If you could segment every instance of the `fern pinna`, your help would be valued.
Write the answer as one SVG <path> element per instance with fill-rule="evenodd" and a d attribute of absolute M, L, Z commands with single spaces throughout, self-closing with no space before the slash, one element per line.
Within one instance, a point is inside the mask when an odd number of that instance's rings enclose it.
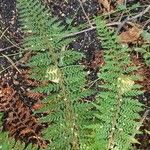
<path fill-rule="evenodd" d="M 22 27 L 26 35 L 23 46 L 26 49 L 33 50 L 33 55 L 28 64 L 32 70 L 31 77 L 36 80 L 40 81 L 40 86 L 33 90 L 46 95 L 46 96 L 43 100 L 43 105 L 42 109 L 35 112 L 36 114 L 42 113 L 43 115 L 40 120 L 43 123 L 47 122 L 50 124 L 48 128 L 43 133 L 44 138 L 50 140 L 50 144 L 48 145 L 47 149 L 76 150 L 80 149 L 80 144 L 82 140 L 82 127 L 85 122 L 86 115 L 88 111 L 89 104 L 82 101 L 82 99 L 91 94 L 92 91 L 85 89 L 86 83 L 86 73 L 83 66 L 79 62 L 84 56 L 80 53 L 72 50 L 68 50 L 67 44 L 73 40 L 69 39 L 63 39 L 64 35 L 74 31 L 74 29 L 68 32 L 63 30 L 63 28 L 60 24 L 56 19 L 52 19 L 48 12 L 41 4 L 38 0 L 18 0 L 18 7 L 20 14 L 20 20 L 22 24 Z M 44 113 L 48 115 L 44 115 Z"/>
<path fill-rule="evenodd" d="M 89 150 L 126 150 L 130 149 L 131 144 L 134 140 L 134 137 L 137 132 L 136 129 L 138 125 L 136 121 L 140 118 L 138 112 L 142 110 L 141 105 L 136 98 L 138 95 L 142 93 L 140 89 L 142 87 L 135 82 L 140 78 L 138 76 L 134 75 L 133 71 L 137 69 L 137 67 L 133 66 L 130 60 L 129 48 L 123 45 L 120 45 L 117 41 L 117 36 L 106 27 L 106 23 L 102 19 L 98 18 L 95 21 L 99 38 L 104 49 L 104 61 L 105 61 L 104 65 L 100 70 L 98 76 L 99 80 L 101 80 L 102 84 L 99 84 L 100 91 L 97 97 L 95 102 L 93 103 L 96 109 L 94 113 L 95 122 L 91 125 L 86 128 L 92 129 L 92 135 L 90 135 L 91 139 Z"/>
<path fill-rule="evenodd" d="M 143 57 L 144 61 L 147 66 L 150 66 L 150 45 L 145 45 L 147 44 L 144 45 L 139 48 L 139 47 L 134 49 L 136 50 L 136 51 L 140 53 Z"/>

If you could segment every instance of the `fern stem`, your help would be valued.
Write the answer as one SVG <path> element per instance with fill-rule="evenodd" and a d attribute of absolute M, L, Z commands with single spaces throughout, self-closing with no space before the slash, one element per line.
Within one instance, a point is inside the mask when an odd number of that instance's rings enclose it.
<path fill-rule="evenodd" d="M 69 91 L 66 86 L 63 85 L 65 85 L 64 78 L 65 78 L 63 74 L 59 68 L 59 74 L 61 78 L 60 82 L 60 86 L 62 90 L 63 95 L 64 95 L 63 99 L 66 107 L 65 110 L 65 118 L 64 118 L 67 124 L 66 128 L 69 130 L 70 130 L 71 135 L 72 135 L 70 143 L 71 145 L 72 150 L 79 150 L 79 142 L 77 134 L 77 127 L 75 117 L 76 116 L 74 111 L 73 111 L 74 109 L 72 101 L 70 100 L 67 92 Z"/>
<path fill-rule="evenodd" d="M 75 128 L 76 127 L 75 118 L 74 108 L 72 103 L 70 99 L 69 100 L 68 91 L 69 91 L 65 85 L 65 83 L 64 78 L 65 78 L 59 67 L 59 63 L 58 61 L 60 54 L 56 53 L 53 48 L 52 49 L 48 43 L 47 41 L 48 46 L 51 57 L 51 58 L 54 62 L 54 64 L 56 68 L 58 71 L 58 75 L 60 78 L 60 87 L 62 91 L 63 96 L 63 100 L 65 105 L 64 114 L 65 112 L 64 119 L 67 125 L 66 128 L 68 130 L 70 130 L 71 136 L 72 136 L 70 140 L 71 140 L 70 142 L 72 149 L 73 150 L 78 150 L 79 148 L 79 144 L 77 143 L 79 143 Z"/>
<path fill-rule="evenodd" d="M 119 95 L 118 93 L 118 98 L 115 99 L 118 99 L 118 103 L 116 104 L 117 108 L 117 109 L 112 122 L 112 128 L 110 129 L 112 129 L 109 136 L 108 149 L 109 150 L 113 150 L 114 148 L 114 144 L 115 136 L 114 138 L 115 134 L 114 136 L 115 131 L 116 123 L 117 125 L 117 120 L 119 117 L 119 113 L 121 109 L 122 101 L 122 96 L 118 91 Z"/>

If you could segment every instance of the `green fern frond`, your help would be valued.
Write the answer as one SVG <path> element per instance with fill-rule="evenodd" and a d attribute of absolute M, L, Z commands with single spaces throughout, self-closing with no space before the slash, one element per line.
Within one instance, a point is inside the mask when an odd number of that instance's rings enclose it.
<path fill-rule="evenodd" d="M 60 49 L 63 45 L 67 45 L 67 43 L 68 43 L 74 39 L 68 38 L 70 39 L 62 40 L 63 36 L 75 30 L 74 28 L 68 32 L 69 31 L 63 31 L 64 27 L 62 26 L 60 26 L 60 22 L 56 20 L 58 19 L 56 18 L 52 18 L 48 10 L 43 6 L 39 0 L 17 0 L 17 7 L 19 10 L 19 19 L 22 25 L 22 28 L 24 32 L 25 32 L 27 36 L 24 38 L 24 42 L 23 47 L 28 50 L 29 49 L 35 51 L 41 51 L 49 50 L 49 52 Z"/>
<path fill-rule="evenodd" d="M 104 53 L 104 59 L 105 63 L 104 66 L 100 69 L 100 73 L 98 75 L 99 79 L 103 81 L 103 84 L 99 86 L 101 90 L 98 95 L 94 104 L 96 110 L 94 114 L 95 121 L 93 125 L 88 126 L 88 129 L 92 130 L 90 135 L 91 139 L 89 149 L 100 150 L 128 150 L 131 145 L 134 133 L 137 133 L 136 128 L 138 123 L 135 121 L 141 117 L 137 113 L 142 110 L 141 105 L 136 99 L 135 97 L 142 93 L 140 89 L 141 87 L 136 84 L 136 77 L 132 73 L 133 70 L 136 70 L 136 67 L 131 66 L 130 56 L 129 54 L 130 50 L 125 46 L 119 44 L 117 40 L 117 36 L 110 31 L 106 26 L 106 23 L 101 19 L 96 19 L 95 21 L 99 37 L 102 45 L 105 50 Z"/>
<path fill-rule="evenodd" d="M 134 75 L 132 72 L 137 69 L 135 66 L 131 66 L 129 51 L 128 47 L 121 45 L 117 42 L 117 36 L 112 32 L 108 30 L 104 21 L 96 19 L 95 22 L 100 40 L 102 45 L 105 50 L 104 55 L 105 64 L 101 69 L 98 75 L 99 80 L 103 80 L 103 84 L 99 85 L 100 91 L 97 96 L 95 102 L 84 102 L 85 98 L 94 93 L 93 90 L 89 90 L 87 86 L 86 72 L 84 66 L 79 63 L 84 58 L 83 54 L 72 50 L 68 50 L 68 45 L 72 39 L 68 37 L 64 39 L 65 35 L 69 35 L 74 30 L 64 31 L 64 27 L 62 27 L 57 19 L 50 16 L 48 11 L 41 4 L 38 0 L 18 0 L 18 6 L 20 13 L 20 17 L 26 37 L 24 39 L 23 47 L 32 51 L 33 55 L 28 64 L 32 71 L 31 74 L 31 78 L 40 81 L 40 86 L 33 90 L 43 94 L 46 96 L 43 100 L 43 107 L 34 113 L 40 113 L 44 115 L 38 120 L 43 123 L 47 122 L 50 124 L 48 128 L 44 130 L 43 135 L 45 139 L 51 141 L 47 148 L 53 150 L 77 150 L 81 149 L 86 150 L 128 150 L 135 135 L 137 133 L 136 128 L 138 124 L 136 121 L 139 117 L 138 112 L 141 111 L 141 104 L 136 99 L 137 95 L 141 94 L 140 87 L 136 82 L 140 77 Z"/>
<path fill-rule="evenodd" d="M 78 131 L 82 130 L 82 127 L 83 123 L 85 123 L 83 118 L 87 116 L 85 115 L 88 111 L 88 107 L 84 107 L 83 102 L 79 100 L 81 100 L 86 97 L 92 94 L 94 92 L 89 90 L 85 89 L 86 83 L 86 74 L 82 65 L 77 65 L 75 61 L 81 59 L 82 54 L 81 56 L 79 52 L 69 51 L 67 50 L 60 55 L 61 57 L 60 56 L 61 63 L 59 63 L 58 71 L 59 75 L 59 79 L 57 83 L 60 87 L 60 90 L 58 90 L 56 95 L 52 94 L 52 96 L 49 95 L 45 100 L 45 107 L 44 107 L 39 111 L 46 111 L 46 109 L 51 111 L 49 115 L 42 118 L 41 117 L 42 122 L 46 122 L 49 121 L 53 123 L 49 126 L 51 127 L 46 130 L 45 130 L 44 134 L 46 138 L 50 136 L 51 136 L 52 144 L 48 145 L 50 149 L 79 149 L 80 147 L 80 132 Z M 69 60 L 68 58 L 68 54 L 70 54 L 77 60 L 73 61 L 69 56 Z M 58 75 L 54 75 L 55 78 Z"/>
<path fill-rule="evenodd" d="M 91 90 L 86 90 L 86 78 L 87 74 L 84 69 L 84 67 L 79 63 L 82 59 L 84 57 L 82 53 L 76 52 L 72 50 L 68 50 L 67 45 L 74 39 L 68 38 L 63 39 L 64 35 L 69 35 L 75 29 L 67 31 L 63 31 L 64 27 L 60 26 L 60 22 L 48 15 L 48 11 L 44 8 L 38 0 L 18 0 L 18 7 L 20 11 L 20 17 L 26 37 L 24 38 L 24 42 L 23 47 L 32 50 L 34 54 L 27 65 L 32 69 L 31 78 L 40 81 L 40 86 L 33 90 L 47 95 L 43 101 L 43 107 L 35 113 L 47 113 L 47 115 L 43 115 L 40 119 L 41 123 L 47 122 L 51 125 L 43 132 L 43 135 L 46 139 L 51 141 L 47 149 L 56 150 L 62 149 L 71 150 L 69 149 L 76 150 L 80 149 L 80 144 L 82 140 L 81 132 L 84 122 L 86 119 L 86 113 L 87 115 L 90 108 L 90 103 L 84 103 L 82 99 L 92 94 L 94 92 Z"/>

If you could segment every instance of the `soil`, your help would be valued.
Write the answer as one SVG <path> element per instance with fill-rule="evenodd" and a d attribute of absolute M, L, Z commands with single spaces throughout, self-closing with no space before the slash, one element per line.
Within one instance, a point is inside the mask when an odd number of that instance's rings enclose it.
<path fill-rule="evenodd" d="M 1 22 L 0 23 L 2 30 L 0 31 L 6 31 L 0 42 L 0 80 L 1 84 L 0 87 L 4 87 L 8 86 L 13 88 L 17 93 L 18 96 L 22 101 L 30 110 L 34 104 L 38 101 L 39 94 L 36 99 L 32 99 L 32 96 L 27 95 L 28 91 L 37 85 L 31 80 L 27 79 L 27 69 L 29 69 L 25 67 L 26 60 L 30 57 L 30 54 L 28 55 L 19 51 L 21 39 L 23 38 L 23 33 L 22 33 L 19 25 L 17 12 L 16 7 L 16 0 L 1 0 L 0 5 L 0 18 Z M 78 35 L 76 40 L 72 43 L 71 43 L 70 47 L 78 51 L 83 51 L 86 57 L 83 63 L 84 63 L 89 71 L 90 71 L 89 80 L 93 80 L 97 78 L 96 74 L 99 66 L 103 64 L 102 56 L 103 52 L 101 45 L 97 37 L 96 31 L 92 30 Z M 49 0 L 41 0 L 50 10 L 53 16 L 55 16 L 65 24 L 66 26 L 70 24 L 76 26 L 82 23 L 86 23 L 87 21 L 82 9 L 78 1 L 76 0 L 66 0 L 68 1 L 58 0 L 53 1 Z M 146 90 L 144 94 L 139 96 L 139 100 L 146 105 L 145 111 L 150 105 L 150 80 L 149 76 L 150 68 L 144 65 L 141 59 L 137 60 L 134 60 L 135 64 L 141 64 L 143 65 L 141 73 L 145 78 L 143 84 Z M 150 150 L 150 137 L 146 131 L 146 130 L 150 131 L 150 113 L 145 119 L 143 125 L 140 130 L 143 132 L 141 135 L 137 136 L 137 138 L 141 144 L 134 144 L 136 150 Z M 96 15 L 100 15 L 98 14 L 101 13 L 102 6 L 101 8 L 97 0 L 87 0 L 83 5 L 87 15 L 91 18 Z M 135 3 L 139 2 L 142 6 L 148 4 L 149 4 L 149 0 L 144 0 L 146 1 L 141 0 L 139 1 L 135 0 L 127 1 L 127 5 L 137 4 Z M 20 74 L 17 69 L 10 65 L 12 64 L 8 58 L 3 56 L 8 55 L 11 60 L 15 63 L 18 61 L 20 62 L 16 64 L 17 68 L 23 73 Z M 143 25 L 147 19 L 145 16 L 137 21 L 142 25 Z M 147 24 L 145 27 L 146 28 L 150 27 Z M 141 116 L 143 116 L 144 112 L 141 112 Z M 140 12 L 140 9 L 136 10 Z M 23 61 L 19 61 L 22 59 L 23 57 Z M 5 69 L 5 71 L 1 71 Z M 7 69 L 5 68 L 10 67 Z"/>

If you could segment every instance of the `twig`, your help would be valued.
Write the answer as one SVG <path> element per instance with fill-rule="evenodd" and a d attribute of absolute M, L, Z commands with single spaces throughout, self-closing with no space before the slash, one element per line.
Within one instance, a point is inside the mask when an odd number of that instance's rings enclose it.
<path fill-rule="evenodd" d="M 150 5 L 148 5 L 148 6 L 145 10 L 134 16 L 128 19 L 128 21 L 139 18 L 140 17 L 141 17 L 150 10 Z"/>
<path fill-rule="evenodd" d="M 11 65 L 5 68 L 1 71 L 0 70 L 0 75 L 2 73 L 11 67 L 13 66 Z"/>
<path fill-rule="evenodd" d="M 21 75 L 21 72 L 17 67 L 13 61 L 6 55 L 2 54 L 12 65 Z"/>
<path fill-rule="evenodd" d="M 69 34 L 64 36 L 64 38 L 66 38 L 78 35 L 89 31 L 94 30 L 97 28 L 95 27 L 90 27 L 92 28 L 85 29 L 81 31 Z"/>
<path fill-rule="evenodd" d="M 96 28 L 97 27 L 93 26 L 87 29 L 85 29 L 81 31 L 69 34 L 64 36 L 64 38 L 66 38 L 78 35 L 92 30 L 95 30 Z M 118 25 L 122 22 L 111 22 L 113 23 L 108 23 L 107 26 L 111 26 Z"/>
<path fill-rule="evenodd" d="M 130 17 L 128 16 L 119 26 L 116 32 L 117 35 L 122 28 L 126 22 L 136 19 L 140 17 L 141 17 L 150 10 L 150 5 L 148 5 L 148 7 L 138 14 L 132 17 Z"/>
<path fill-rule="evenodd" d="M 2 70 L 2 71 L 0 71 L 0 74 L 6 70 L 13 66 L 15 67 L 16 66 L 17 67 L 20 63 L 25 63 L 29 58 L 31 56 L 31 52 L 30 51 L 25 54 L 24 57 L 19 60 L 15 62 L 11 63 L 11 65 Z M 6 57 L 6 55 L 2 54 L 5 58 L 9 59 L 8 56 Z M 19 73 L 21 73 L 21 71 L 19 70 Z M 18 69 L 18 68 L 17 69 Z M 17 70 L 18 71 L 18 70 Z"/>
<path fill-rule="evenodd" d="M 150 110 L 149 110 L 145 111 L 145 112 L 141 120 L 140 121 L 139 125 L 137 126 L 136 130 L 139 130 L 144 121 L 148 115 L 150 111 Z"/>
<path fill-rule="evenodd" d="M 93 26 L 89 18 L 86 13 L 82 3 L 81 0 L 78 0 L 78 2 L 79 2 L 83 12 L 88 22 L 92 29 Z"/>
<path fill-rule="evenodd" d="M 14 44 L 6 35 L 2 35 L 6 38 L 6 40 L 10 42 L 14 47 L 20 48 L 22 48 L 16 45 L 18 44 Z M 1 48 L 0 50 L 1 52 Z M 2 49 L 2 51 L 3 51 L 3 50 Z"/>
<path fill-rule="evenodd" d="M 2 33 L 0 37 L 1 40 L 2 38 L 7 30 L 8 30 L 9 27 L 7 27 Z"/>
<path fill-rule="evenodd" d="M 20 42 L 20 43 L 15 44 L 2 49 L 0 49 L 0 52 L 4 51 L 10 48 L 16 47 L 19 48 L 17 46 L 23 43 L 24 42 Z"/>
<path fill-rule="evenodd" d="M 142 28 L 144 29 L 150 22 L 150 19 L 148 19 L 145 24 L 144 24 Z"/>

